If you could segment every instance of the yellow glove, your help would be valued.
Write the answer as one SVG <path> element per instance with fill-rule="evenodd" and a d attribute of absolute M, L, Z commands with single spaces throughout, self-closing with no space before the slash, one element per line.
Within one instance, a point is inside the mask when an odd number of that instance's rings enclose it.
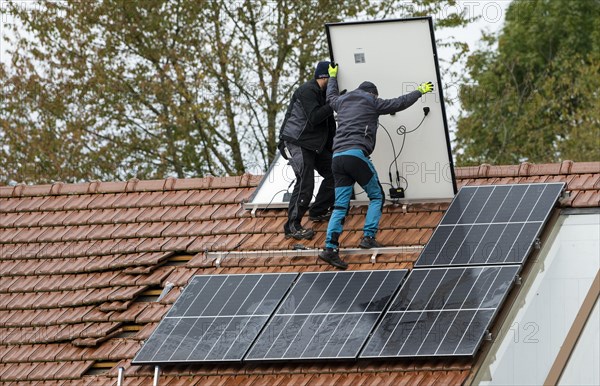
<path fill-rule="evenodd" d="M 433 91 L 433 86 L 432 82 L 425 82 L 427 83 L 423 83 L 416 89 L 419 91 L 423 94 L 425 94 Z"/>
<path fill-rule="evenodd" d="M 330 64 L 328 70 L 329 76 L 332 77 L 337 77 L 338 67 L 337 63 L 336 65 L 335 63 L 335 67 L 331 67 L 333 66 Z"/>

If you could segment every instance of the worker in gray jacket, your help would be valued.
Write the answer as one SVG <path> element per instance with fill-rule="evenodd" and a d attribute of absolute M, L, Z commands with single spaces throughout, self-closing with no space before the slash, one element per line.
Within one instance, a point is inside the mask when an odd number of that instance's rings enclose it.
<path fill-rule="evenodd" d="M 411 106 L 424 94 L 433 91 L 433 84 L 429 82 L 421 84 L 417 90 L 397 98 L 389 99 L 379 99 L 377 87 L 373 83 L 366 81 L 360 84 L 357 89 L 340 96 L 337 81 L 337 66 L 329 66 L 330 77 L 327 88 L 327 101 L 337 114 L 338 127 L 334 139 L 332 169 L 335 181 L 335 198 L 334 209 L 328 225 L 325 249 L 318 255 L 321 259 L 340 269 L 346 269 L 347 265 L 339 256 L 339 238 L 343 230 L 343 225 L 349 206 L 354 184 L 358 182 L 370 199 L 363 230 L 363 238 L 358 246 L 362 248 L 376 248 L 384 246 L 375 240 L 385 198 L 385 194 L 379 182 L 376 171 L 369 157 L 375 147 L 379 116 L 403 110 Z"/>

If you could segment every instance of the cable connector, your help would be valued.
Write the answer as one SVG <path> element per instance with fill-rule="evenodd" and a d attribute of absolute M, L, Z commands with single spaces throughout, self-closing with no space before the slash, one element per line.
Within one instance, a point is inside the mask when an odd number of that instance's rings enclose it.
<path fill-rule="evenodd" d="M 430 108 L 426 106 L 427 107 L 423 107 L 424 115 L 427 116 L 430 111 Z"/>
<path fill-rule="evenodd" d="M 393 187 L 389 189 L 390 197 L 393 199 L 400 199 L 405 197 L 405 195 L 404 188 L 400 187 L 397 188 Z"/>

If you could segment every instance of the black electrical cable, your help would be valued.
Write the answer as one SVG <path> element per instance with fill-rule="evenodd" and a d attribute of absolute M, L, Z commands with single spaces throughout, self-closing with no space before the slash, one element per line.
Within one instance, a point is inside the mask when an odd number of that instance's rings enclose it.
<path fill-rule="evenodd" d="M 392 147 L 393 154 L 396 156 L 395 144 L 388 130 L 380 123 L 378 123 L 384 130 L 388 136 L 389 139 Z M 390 184 L 393 184 L 393 179 L 391 173 L 391 163 L 388 171 L 388 175 L 390 180 Z M 398 157 L 395 157 L 393 162 L 392 163 L 395 163 L 396 169 L 397 172 L 398 170 L 398 166 L 396 161 Z"/>
<path fill-rule="evenodd" d="M 415 131 L 420 128 L 425 119 L 427 115 L 428 111 L 427 111 L 418 125 L 413 129 L 409 131 L 406 130 L 406 126 L 402 125 L 397 128 L 396 131 L 397 134 L 403 137 L 402 145 L 398 153 L 396 153 L 395 146 L 391 136 L 388 130 L 380 122 L 379 124 L 384 130 L 388 136 L 389 139 L 392 146 L 392 150 L 395 156 L 388 168 L 388 175 L 393 188 L 393 179 L 391 171 L 393 165 L 395 165 L 396 173 L 396 183 L 400 186 L 400 180 L 403 180 L 405 185 L 405 190 L 408 189 L 408 180 L 404 177 L 400 175 L 397 160 L 402 152 L 405 145 L 406 135 Z"/>
<path fill-rule="evenodd" d="M 285 192 L 289 192 L 290 187 L 294 184 L 295 180 L 295 179 L 291 181 L 292 182 L 288 185 L 287 189 L 283 189 L 278 191 L 274 194 L 269 202 L 266 207 L 262 209 L 263 212 L 266 211 L 273 202 L 276 196 L 280 193 Z"/>

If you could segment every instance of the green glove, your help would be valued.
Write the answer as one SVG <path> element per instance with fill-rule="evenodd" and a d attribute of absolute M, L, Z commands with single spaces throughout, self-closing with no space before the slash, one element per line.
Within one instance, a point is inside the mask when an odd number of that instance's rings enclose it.
<path fill-rule="evenodd" d="M 423 83 L 416 89 L 419 91 L 423 94 L 425 94 L 433 91 L 433 83 L 431 82 L 425 82 L 427 83 Z"/>
<path fill-rule="evenodd" d="M 332 77 L 337 77 L 338 67 L 337 63 L 336 65 L 335 63 L 335 67 L 332 67 L 330 63 L 328 70 L 329 76 Z"/>

